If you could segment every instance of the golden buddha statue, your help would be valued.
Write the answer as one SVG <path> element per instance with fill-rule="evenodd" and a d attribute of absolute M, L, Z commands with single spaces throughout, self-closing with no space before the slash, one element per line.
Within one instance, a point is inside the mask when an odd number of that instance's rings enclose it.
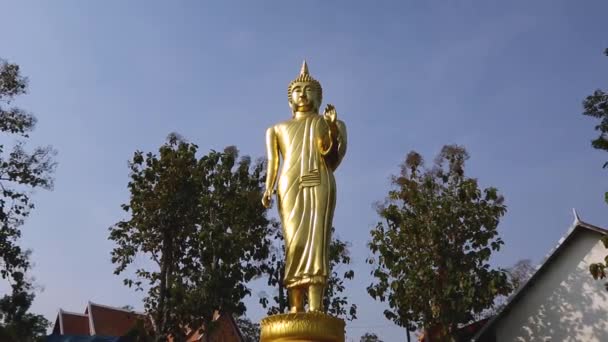
<path fill-rule="evenodd" d="M 306 62 L 304 62 L 298 77 L 288 85 L 288 98 L 292 113 L 292 119 L 277 124 L 269 128 L 266 133 L 266 141 L 268 164 L 266 187 L 262 202 L 269 209 L 278 177 L 277 196 L 278 208 L 283 228 L 286 255 L 284 283 L 288 291 L 290 313 L 304 312 L 304 295 L 307 294 L 309 312 L 322 312 L 323 295 L 329 272 L 329 247 L 331 239 L 330 235 L 336 199 L 336 185 L 333 173 L 339 165 L 346 152 L 347 140 L 345 123 L 337 119 L 336 109 L 328 103 L 323 115 L 318 114 L 322 99 L 322 89 L 320 83 L 310 76 Z M 279 175 L 280 155 L 282 159 L 282 167 Z"/>

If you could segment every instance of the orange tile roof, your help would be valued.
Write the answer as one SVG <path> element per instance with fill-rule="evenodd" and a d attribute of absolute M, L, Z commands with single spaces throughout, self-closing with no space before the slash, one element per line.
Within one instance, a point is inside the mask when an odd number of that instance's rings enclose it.
<path fill-rule="evenodd" d="M 60 310 L 53 330 L 53 334 L 66 335 L 80 335 L 91 336 L 95 335 L 108 336 L 123 336 L 129 333 L 136 325 L 138 321 L 144 321 L 144 323 L 151 324 L 150 318 L 143 313 L 131 311 L 119 308 L 89 302 L 84 314 L 73 313 Z M 239 342 L 244 340 L 232 316 L 215 313 L 213 319 L 218 322 L 217 329 L 213 329 L 204 340 L 207 342 Z M 187 329 L 187 342 L 203 341 L 204 333 L 200 333 L 196 330 Z M 172 337 L 168 339 L 172 342 Z"/>
<path fill-rule="evenodd" d="M 126 334 L 134 327 L 135 327 L 138 321 L 147 321 L 145 314 L 98 304 L 90 302 L 85 313 L 88 314 L 91 327 L 91 335 L 114 336 L 122 336 Z"/>
<path fill-rule="evenodd" d="M 69 312 L 61 310 L 60 311 L 57 318 L 56 327 L 53 331 L 57 330 L 57 333 L 68 335 L 90 335 L 89 324 L 89 320 L 87 315 Z"/>

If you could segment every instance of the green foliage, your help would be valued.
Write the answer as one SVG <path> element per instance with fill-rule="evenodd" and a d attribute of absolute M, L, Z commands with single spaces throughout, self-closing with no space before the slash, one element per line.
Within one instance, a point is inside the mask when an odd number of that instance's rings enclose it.
<path fill-rule="evenodd" d="M 144 301 L 146 311 L 152 314 L 159 337 L 171 335 L 178 339 L 184 338 L 183 327 L 201 327 L 210 325 L 215 310 L 240 316 L 246 309 L 242 299 L 251 293 L 246 283 L 261 274 L 261 262 L 268 257 L 270 243 L 269 238 L 270 222 L 260 201 L 264 176 L 262 162 L 252 164 L 249 157 L 238 158 L 237 148 L 229 147 L 222 152 L 213 151 L 199 159 L 196 155 L 198 147 L 171 134 L 168 140 L 159 150 L 159 154 L 136 152 L 130 164 L 131 180 L 128 185 L 131 195 L 130 202 L 122 207 L 131 217 L 110 227 L 110 239 L 117 243 L 112 253 L 112 261 L 116 266 L 115 274 L 121 274 L 132 264 L 137 256 L 145 255 L 155 262 L 153 267 L 144 266 L 135 270 L 135 277 L 127 277 L 124 281 L 127 286 L 148 291 Z"/>
<path fill-rule="evenodd" d="M 27 79 L 21 75 L 19 66 L 0 59 L 0 132 L 15 136 L 19 139 L 10 149 L 0 143 L 0 276 L 10 281 L 14 292 L 21 292 L 23 288 L 27 286 L 24 276 L 30 266 L 28 257 L 17 243 L 21 235 L 21 227 L 34 206 L 30 199 L 30 191 L 36 188 L 51 189 L 53 184 L 52 177 L 55 167 L 53 159 L 55 152 L 50 146 L 36 148 L 31 152 L 26 151 L 24 141 L 35 128 L 36 118 L 31 114 L 17 107 L 11 105 L 15 97 L 27 93 Z"/>
<path fill-rule="evenodd" d="M 342 273 L 339 269 L 343 266 L 349 265 L 351 261 L 349 250 L 349 243 L 341 240 L 335 237 L 335 228 L 332 227 L 332 240 L 329 247 L 330 271 L 325 292 L 323 305 L 326 312 L 336 317 L 340 317 L 349 320 L 357 319 L 357 308 L 356 304 L 349 304 L 347 297 L 341 294 L 345 290 L 344 281 L 354 279 L 354 272 L 351 268 Z M 284 258 L 285 256 L 283 236 L 279 224 L 274 224 L 274 231 L 272 236 L 275 242 L 274 247 L 267 260 L 264 266 L 264 270 L 268 278 L 268 285 L 277 290 L 273 298 L 274 305 L 271 305 L 267 295 L 263 294 L 260 298 L 260 302 L 267 311 L 268 315 L 284 313 L 288 310 L 288 303 L 287 292 L 283 284 L 284 270 Z"/>
<path fill-rule="evenodd" d="M 506 295 L 498 295 L 491 307 L 481 312 L 474 315 L 474 317 L 470 323 L 495 316 L 497 314 L 504 308 L 514 294 L 521 289 L 525 283 L 529 280 L 536 270 L 530 259 L 521 259 L 512 266 L 506 269 L 509 282 L 512 287 L 512 291 Z"/>
<path fill-rule="evenodd" d="M 498 251 L 503 242 L 498 236 L 497 229 L 500 218 L 507 212 L 502 198 L 494 187 L 481 189 L 476 179 L 466 177 L 464 167 L 469 155 L 464 148 L 453 145 L 443 147 L 432 168 L 425 168 L 422 158 L 417 152 L 410 152 L 401 168 L 401 173 L 392 178 L 392 187 L 384 204 L 379 205 L 377 211 L 383 220 L 371 232 L 371 240 L 368 245 L 373 255 L 368 261 L 373 267 L 372 274 L 376 280 L 366 290 L 375 299 L 388 302 L 390 309 L 384 311 L 386 318 L 409 330 L 432 329 L 444 338 L 455 330 L 458 325 L 470 321 L 474 315 L 492 306 L 496 296 L 508 294 L 511 290 L 506 271 L 491 269 L 488 261 L 493 251 Z"/>
<path fill-rule="evenodd" d="M 276 293 L 272 298 L 275 305 L 270 305 L 270 302 L 266 293 L 261 294 L 259 301 L 263 308 L 267 309 L 267 314 L 270 315 L 285 313 L 288 308 L 288 301 L 286 288 L 285 288 L 283 283 L 285 264 L 284 260 L 285 256 L 285 251 L 282 230 L 279 224 L 275 222 L 274 223 L 271 237 L 275 243 L 271 247 L 271 251 L 263 266 L 264 273 L 267 277 L 267 284 L 272 288 L 276 288 Z"/>
<path fill-rule="evenodd" d="M 608 151 L 608 93 L 597 88 L 592 95 L 587 96 L 583 103 L 584 110 L 583 115 L 589 116 L 600 120 L 599 124 L 595 126 L 595 130 L 599 131 L 599 135 L 596 139 L 592 140 L 592 144 L 593 148 Z M 608 256 L 605 263 L 595 263 L 590 265 L 589 270 L 594 279 L 606 279 L 606 269 L 608 266 Z M 608 191 L 604 195 L 605 202 L 608 203 Z M 608 47 L 603 53 L 608 57 Z M 604 169 L 608 167 L 608 161 L 603 165 Z M 604 237 L 604 244 L 608 249 L 608 245 Z M 608 283 L 604 283 L 607 290 L 608 290 Z"/>
<path fill-rule="evenodd" d="M 135 326 L 130 329 L 123 337 L 124 341 L 135 342 L 151 342 L 156 340 L 151 332 L 154 330 L 150 327 L 146 326 L 146 323 L 140 320 L 138 320 L 135 325 Z"/>
<path fill-rule="evenodd" d="M 260 338 L 260 324 L 254 323 L 248 318 L 243 316 L 236 319 L 236 323 L 242 335 L 245 342 L 259 342 Z"/>
<path fill-rule="evenodd" d="M 377 335 L 373 333 L 366 333 L 360 338 L 360 342 L 384 342 L 380 339 L 379 339 Z"/>
<path fill-rule="evenodd" d="M 35 341 L 43 338 L 50 323 L 42 316 L 28 313 L 34 297 L 32 288 L 25 276 L 30 267 L 29 251 L 25 251 L 17 244 L 21 234 L 21 227 L 34 206 L 30 199 L 31 191 L 36 188 L 51 189 L 53 184 L 52 175 L 56 166 L 53 159 L 55 152 L 51 147 L 38 147 L 29 153 L 25 147 L 25 140 L 35 128 L 36 119 L 32 114 L 12 105 L 15 97 L 27 93 L 27 79 L 21 75 L 19 66 L 0 59 L 0 132 L 14 136 L 19 140 L 10 148 L 0 143 L 0 276 L 11 284 L 11 294 L 0 298 L 0 341 Z"/>
<path fill-rule="evenodd" d="M 50 322 L 43 316 L 34 314 L 28 312 L 35 296 L 29 284 L 9 295 L 0 298 L 0 340 L 5 341 L 23 342 L 38 341 L 43 341 L 46 335 L 46 329 L 50 326 Z"/>
<path fill-rule="evenodd" d="M 523 259 L 518 261 L 511 267 L 506 270 L 508 274 L 509 280 L 512 285 L 514 292 L 520 289 L 532 276 L 535 272 L 535 268 L 532 263 L 531 259 Z"/>
<path fill-rule="evenodd" d="M 608 93 L 598 89 L 591 95 L 587 97 L 583 103 L 584 109 L 583 114 L 589 116 L 600 119 L 600 123 L 595 126 L 595 130 L 599 131 L 600 135 L 596 139 L 592 140 L 592 145 L 594 148 L 608 151 L 608 139 L 605 137 L 608 133 Z M 604 164 L 605 168 L 608 164 Z"/>
<path fill-rule="evenodd" d="M 589 266 L 589 270 L 594 279 L 598 280 L 599 279 L 606 279 L 607 277 L 606 271 L 608 267 L 608 256 L 606 256 L 603 263 L 596 263 L 592 264 Z M 604 236 L 601 240 L 603 244 L 607 249 L 608 247 L 608 236 Z M 608 290 L 608 283 L 605 283 L 606 290 Z"/>
<path fill-rule="evenodd" d="M 345 289 L 344 280 L 354 280 L 354 272 L 351 268 L 341 272 L 340 268 L 350 264 L 351 260 L 349 249 L 350 244 L 335 237 L 335 230 L 332 226 L 332 240 L 329 247 L 330 274 L 327 280 L 327 285 L 324 296 L 323 306 L 328 313 L 334 316 L 346 319 L 350 321 L 357 318 L 357 304 L 349 304 L 348 297 L 341 295 Z"/>
<path fill-rule="evenodd" d="M 608 93 L 597 88 L 592 95 L 587 96 L 583 103 L 584 110 L 583 115 L 589 116 L 600 120 L 599 124 L 595 126 L 595 130 L 599 132 L 599 136 L 592 141 L 592 146 L 597 149 L 608 151 Z M 608 56 L 608 48 L 603 53 Z M 608 167 L 608 163 L 604 163 L 604 168 Z"/>

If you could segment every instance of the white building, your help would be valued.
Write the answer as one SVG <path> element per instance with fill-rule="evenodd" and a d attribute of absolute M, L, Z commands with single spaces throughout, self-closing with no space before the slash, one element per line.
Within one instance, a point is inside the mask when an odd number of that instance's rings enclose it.
<path fill-rule="evenodd" d="M 482 342 L 523 341 L 567 341 L 608 342 L 608 291 L 604 285 L 605 281 L 594 280 L 589 272 L 589 264 L 603 262 L 608 253 L 600 239 L 608 234 L 608 230 L 582 222 L 575 213 L 575 222 L 564 238 L 563 237 L 530 279 L 511 299 L 502 311 L 495 317 L 475 336 L 474 341 Z"/>

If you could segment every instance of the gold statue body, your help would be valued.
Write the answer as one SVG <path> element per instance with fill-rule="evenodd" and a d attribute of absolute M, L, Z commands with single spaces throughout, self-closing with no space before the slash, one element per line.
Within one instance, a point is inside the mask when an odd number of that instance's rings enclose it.
<path fill-rule="evenodd" d="M 291 119 L 275 125 L 267 130 L 266 139 L 268 166 L 266 189 L 262 201 L 265 207 L 270 207 L 272 195 L 278 178 L 278 208 L 283 227 L 286 254 L 284 283 L 288 291 L 290 312 L 304 312 L 304 291 L 308 292 L 309 311 L 322 311 L 323 294 L 329 271 L 329 247 L 331 240 L 330 236 L 336 199 L 336 185 L 333 173 L 340 163 L 346 152 L 346 128 L 343 122 L 337 119 L 337 113 L 332 105 L 327 105 L 323 115 L 318 115 L 323 93 L 321 85 L 309 75 L 307 65 L 304 61 L 300 74 L 288 87 L 289 103 L 293 114 Z M 281 155 L 283 160 L 279 176 L 279 159 Z"/>

